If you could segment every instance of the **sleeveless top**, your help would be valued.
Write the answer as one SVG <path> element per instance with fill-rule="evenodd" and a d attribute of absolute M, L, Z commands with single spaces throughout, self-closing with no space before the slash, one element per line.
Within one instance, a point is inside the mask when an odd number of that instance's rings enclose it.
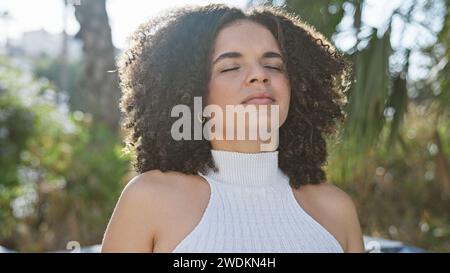
<path fill-rule="evenodd" d="M 343 252 L 342 247 L 333 235 L 307 213 L 296 200 L 288 178 L 278 167 L 278 151 L 254 153 L 245 153 L 216 150 L 211 150 L 215 164 L 219 171 L 210 170 L 205 174 L 198 172 L 210 186 L 210 194 L 208 204 L 196 226 L 174 249 L 172 253 L 207 252 L 218 253 L 222 252 L 231 253 L 257 252 L 274 253 L 315 252 Z"/>

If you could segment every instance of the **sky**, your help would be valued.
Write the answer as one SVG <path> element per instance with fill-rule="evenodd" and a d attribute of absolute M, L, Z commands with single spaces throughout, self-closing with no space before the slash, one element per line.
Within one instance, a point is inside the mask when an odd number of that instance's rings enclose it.
<path fill-rule="evenodd" d="M 64 9 L 63 0 L 40 0 L 36 1 L 22 0 L 2 0 L 0 3 L 0 12 L 5 10 L 9 12 L 12 18 L 6 27 L 4 22 L 0 22 L 0 44 L 4 44 L 7 34 L 10 39 L 19 39 L 23 32 L 42 28 L 52 33 L 60 33 L 63 28 L 63 19 Z M 126 47 L 126 39 L 131 32 L 141 23 L 145 21 L 153 15 L 167 8 L 188 4 L 224 3 L 232 6 L 245 7 L 247 0 L 232 0 L 218 1 L 196 0 L 166 0 L 162 1 L 158 0 L 147 1 L 141 0 L 107 0 L 107 10 L 112 30 L 113 44 L 120 49 Z M 74 15 L 74 9 L 71 5 L 67 12 L 67 32 L 73 36 L 78 30 L 79 26 Z M 79 0 L 81 4 L 86 0 Z"/>

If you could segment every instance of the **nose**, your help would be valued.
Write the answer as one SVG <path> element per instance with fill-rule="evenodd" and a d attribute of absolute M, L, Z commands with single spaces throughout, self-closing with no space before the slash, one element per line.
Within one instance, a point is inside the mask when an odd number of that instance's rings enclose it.
<path fill-rule="evenodd" d="M 248 85 L 259 84 L 265 84 L 263 85 L 269 84 L 270 81 L 269 76 L 265 70 L 260 64 L 253 66 L 250 71 L 246 80 L 246 82 Z"/>

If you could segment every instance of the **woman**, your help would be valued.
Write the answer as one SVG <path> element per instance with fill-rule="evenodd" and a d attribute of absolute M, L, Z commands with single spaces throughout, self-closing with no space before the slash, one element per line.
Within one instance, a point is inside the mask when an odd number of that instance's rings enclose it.
<path fill-rule="evenodd" d="M 202 7 L 187 7 L 171 10 L 141 25 L 131 38 L 131 47 L 122 54 L 119 64 L 122 93 L 121 108 L 125 115 L 124 126 L 128 131 L 127 142 L 136 154 L 134 165 L 139 174 L 126 186 L 117 204 L 106 231 L 102 246 L 102 252 L 363 252 L 362 234 L 355 207 L 347 194 L 325 181 L 324 165 L 327 157 L 325 138 L 336 132 L 336 122 L 344 120 L 345 93 L 349 84 L 349 65 L 325 38 L 293 16 L 276 8 L 260 7 L 245 12 L 222 5 L 209 5 Z M 276 144 L 263 147 L 268 141 L 259 137 L 255 139 L 218 138 L 195 140 L 175 140 L 173 133 L 174 120 L 172 110 L 178 105 L 192 105 L 195 96 L 201 98 L 203 106 L 214 105 L 225 111 L 227 105 L 254 105 L 260 118 L 262 106 L 278 109 L 277 116 L 267 113 L 257 126 L 276 121 Z M 205 126 L 215 115 L 207 115 L 203 112 L 205 118 L 193 119 L 194 123 Z M 217 132 L 232 127 L 228 120 L 216 124 Z M 255 131 L 246 118 L 245 132 Z"/>

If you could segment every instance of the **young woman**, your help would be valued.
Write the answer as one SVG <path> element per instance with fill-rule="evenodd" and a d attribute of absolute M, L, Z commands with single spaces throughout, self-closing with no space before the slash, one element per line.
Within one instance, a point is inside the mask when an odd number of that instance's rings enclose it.
<path fill-rule="evenodd" d="M 186 7 L 171 10 L 141 25 L 131 38 L 130 48 L 123 53 L 119 63 L 120 79 L 123 92 L 121 108 L 125 115 L 124 126 L 128 131 L 127 143 L 136 153 L 135 168 L 139 174 L 125 187 L 106 230 L 102 246 L 104 252 L 364 252 L 361 229 L 354 204 L 347 194 L 325 181 L 324 165 L 327 157 L 325 137 L 335 134 L 337 122 L 344 119 L 345 92 L 349 85 L 349 65 L 323 36 L 294 16 L 276 8 L 260 7 L 246 11 L 221 5 L 209 5 L 201 7 Z M 170 112 L 177 105 L 192 105 L 195 97 L 202 98 L 202 106 L 215 105 L 226 112 L 226 105 L 254 105 L 259 112 L 261 106 L 278 106 L 278 132 L 276 144 L 265 150 L 260 148 L 268 140 L 227 138 L 176 140 L 171 130 L 175 121 Z M 218 122 L 216 127 L 230 129 L 229 121 Z M 194 123 L 206 126 L 205 119 L 192 118 Z M 273 116 L 268 113 L 262 122 L 269 122 Z M 246 132 L 255 129 L 245 123 Z"/>

